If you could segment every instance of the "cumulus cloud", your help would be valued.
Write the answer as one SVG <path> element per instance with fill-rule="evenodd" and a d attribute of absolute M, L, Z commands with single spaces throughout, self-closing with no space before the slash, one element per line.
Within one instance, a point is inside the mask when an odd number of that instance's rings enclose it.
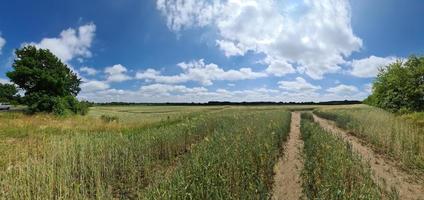
<path fill-rule="evenodd" d="M 83 72 L 88 75 L 92 76 L 97 74 L 98 72 L 96 69 L 88 67 L 82 67 L 78 70 L 81 72 Z"/>
<path fill-rule="evenodd" d="M 186 82 L 191 81 L 199 82 L 203 85 L 212 85 L 214 81 L 219 80 L 234 81 L 239 80 L 254 79 L 267 76 L 267 74 L 262 72 L 255 72 L 250 68 L 241 68 L 238 70 L 228 70 L 226 71 L 214 63 L 206 64 L 202 58 L 201 60 L 189 62 L 188 63 L 184 62 L 177 64 L 183 72 L 177 75 L 168 76 L 160 74 L 160 72 L 153 69 L 148 69 L 144 71 L 136 73 L 136 78 L 138 79 L 152 81 L 160 83 L 173 84 Z"/>
<path fill-rule="evenodd" d="M 59 58 L 64 62 L 67 63 L 75 58 L 88 58 L 92 56 L 90 49 L 95 35 L 96 28 L 95 24 L 91 23 L 79 27 L 77 30 L 72 28 L 70 28 L 61 32 L 59 37 L 53 38 L 46 38 L 42 39 L 39 43 L 28 43 L 31 45 L 44 49 L 48 49 Z"/>
<path fill-rule="evenodd" d="M 91 80 L 84 82 L 81 84 L 81 88 L 82 92 L 92 92 L 96 91 L 105 90 L 110 88 L 109 84 L 103 81 Z"/>
<path fill-rule="evenodd" d="M 353 95 L 359 92 L 358 88 L 352 85 L 348 85 L 340 84 L 340 85 L 333 87 L 327 89 L 326 91 L 333 94 L 342 95 Z"/>
<path fill-rule="evenodd" d="M 133 79 L 125 73 L 128 71 L 127 68 L 120 64 L 118 64 L 110 67 L 106 67 L 104 71 L 107 75 L 107 82 L 121 82 Z"/>
<path fill-rule="evenodd" d="M 265 54 L 266 58 L 264 62 L 268 65 L 268 72 L 278 75 L 282 75 L 293 72 L 294 65 L 300 73 L 305 73 L 315 79 L 322 79 L 324 74 L 340 71 L 340 65 L 346 63 L 345 58 L 362 47 L 362 40 L 353 34 L 351 23 L 351 12 L 349 0 L 331 0 L 313 1 L 307 0 L 297 3 L 288 3 L 271 0 L 247 0 L 243 1 L 235 0 L 222 1 L 192 0 L 157 0 L 157 7 L 166 18 L 168 27 L 172 30 L 177 32 L 183 29 L 194 27 L 212 26 L 217 32 L 219 37 L 217 41 L 219 48 L 223 50 L 226 56 L 244 55 L 248 51 Z"/>
<path fill-rule="evenodd" d="M 6 43 L 6 41 L 3 37 L 2 38 L 0 34 L 0 56 L 2 53 L 2 49 Z"/>
<path fill-rule="evenodd" d="M 9 84 L 10 82 L 10 80 L 9 79 L 1 78 L 0 79 L 0 83 L 3 84 Z"/>
<path fill-rule="evenodd" d="M 386 66 L 391 63 L 395 62 L 397 58 L 395 57 L 377 57 L 372 55 L 370 57 L 358 60 L 354 60 L 350 63 L 351 67 L 350 75 L 351 74 L 357 77 L 367 78 L 371 77 L 375 77 L 378 73 L 379 68 Z"/>
<path fill-rule="evenodd" d="M 278 83 L 280 88 L 287 91 L 298 92 L 302 92 L 307 93 L 314 92 L 322 88 L 320 86 L 316 86 L 310 83 L 309 83 L 304 79 L 300 77 L 298 77 L 293 81 L 279 81 Z"/>

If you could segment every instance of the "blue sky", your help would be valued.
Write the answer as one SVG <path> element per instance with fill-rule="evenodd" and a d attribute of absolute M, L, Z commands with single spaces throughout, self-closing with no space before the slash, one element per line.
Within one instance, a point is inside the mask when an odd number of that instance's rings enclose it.
<path fill-rule="evenodd" d="M 422 55 L 424 50 L 424 26 L 420 26 L 424 17 L 424 2 L 417 0 L 402 1 L 388 0 L 331 0 L 315 1 L 287 0 L 283 1 L 265 0 L 142 0 L 65 0 L 61 1 L 47 0 L 34 1 L 26 0 L 7 1 L 0 9 L 0 83 L 9 81 L 4 74 L 11 69 L 14 49 L 30 44 L 49 49 L 71 67 L 83 81 L 79 98 L 98 102 L 113 101 L 156 102 L 203 102 L 211 100 L 248 101 L 318 101 L 352 99 L 362 100 L 370 93 L 370 85 L 376 74 L 378 67 L 413 54 Z"/>

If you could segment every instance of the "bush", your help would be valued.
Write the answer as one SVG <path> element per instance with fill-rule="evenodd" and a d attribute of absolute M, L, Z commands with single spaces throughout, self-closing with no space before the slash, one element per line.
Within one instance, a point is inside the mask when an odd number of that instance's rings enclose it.
<path fill-rule="evenodd" d="M 118 122 L 119 120 L 119 118 L 115 116 L 103 115 L 102 114 L 101 118 L 103 121 L 108 123 L 113 122 Z"/>
<path fill-rule="evenodd" d="M 424 111 L 424 57 L 411 56 L 406 62 L 398 61 L 387 66 L 381 69 L 373 85 L 373 94 L 364 101 L 364 103 L 382 108 L 394 112 L 400 112 L 402 113 L 414 111 Z"/>
<path fill-rule="evenodd" d="M 52 113 L 56 115 L 65 116 L 63 115 L 79 114 L 83 115 L 87 114 L 88 110 L 88 106 L 85 104 L 78 101 L 74 96 L 56 97 L 52 97 L 47 95 L 39 94 L 34 94 L 26 96 L 27 101 L 32 101 L 37 100 L 29 106 L 28 111 L 31 114 L 39 112 L 43 112 Z"/>

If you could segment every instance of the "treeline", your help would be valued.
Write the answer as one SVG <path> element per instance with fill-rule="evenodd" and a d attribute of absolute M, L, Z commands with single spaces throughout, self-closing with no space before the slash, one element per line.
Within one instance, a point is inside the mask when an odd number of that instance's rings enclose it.
<path fill-rule="evenodd" d="M 361 104 L 362 102 L 361 101 L 351 100 L 346 100 L 342 101 L 337 101 L 315 102 L 276 102 L 268 101 L 246 102 L 242 102 L 220 101 L 211 101 L 204 103 L 190 102 L 192 103 L 179 102 L 173 103 L 169 102 L 165 103 L 145 103 L 123 102 L 117 102 L 95 103 L 90 103 L 91 105 L 110 106 L 166 106 L 205 106 L 228 105 L 340 105 L 357 104 Z"/>

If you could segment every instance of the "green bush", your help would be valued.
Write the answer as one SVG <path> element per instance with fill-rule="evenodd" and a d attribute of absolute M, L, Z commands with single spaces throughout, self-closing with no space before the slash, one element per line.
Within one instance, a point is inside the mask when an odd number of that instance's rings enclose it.
<path fill-rule="evenodd" d="M 101 117 L 102 121 L 109 123 L 112 122 L 118 122 L 119 120 L 119 118 L 115 116 L 103 115 Z"/>
<path fill-rule="evenodd" d="M 365 100 L 364 103 L 382 108 L 394 112 L 406 113 L 413 111 L 424 111 L 424 57 L 411 56 L 406 62 L 398 61 L 387 66 L 381 69 L 373 85 L 373 94 Z"/>

